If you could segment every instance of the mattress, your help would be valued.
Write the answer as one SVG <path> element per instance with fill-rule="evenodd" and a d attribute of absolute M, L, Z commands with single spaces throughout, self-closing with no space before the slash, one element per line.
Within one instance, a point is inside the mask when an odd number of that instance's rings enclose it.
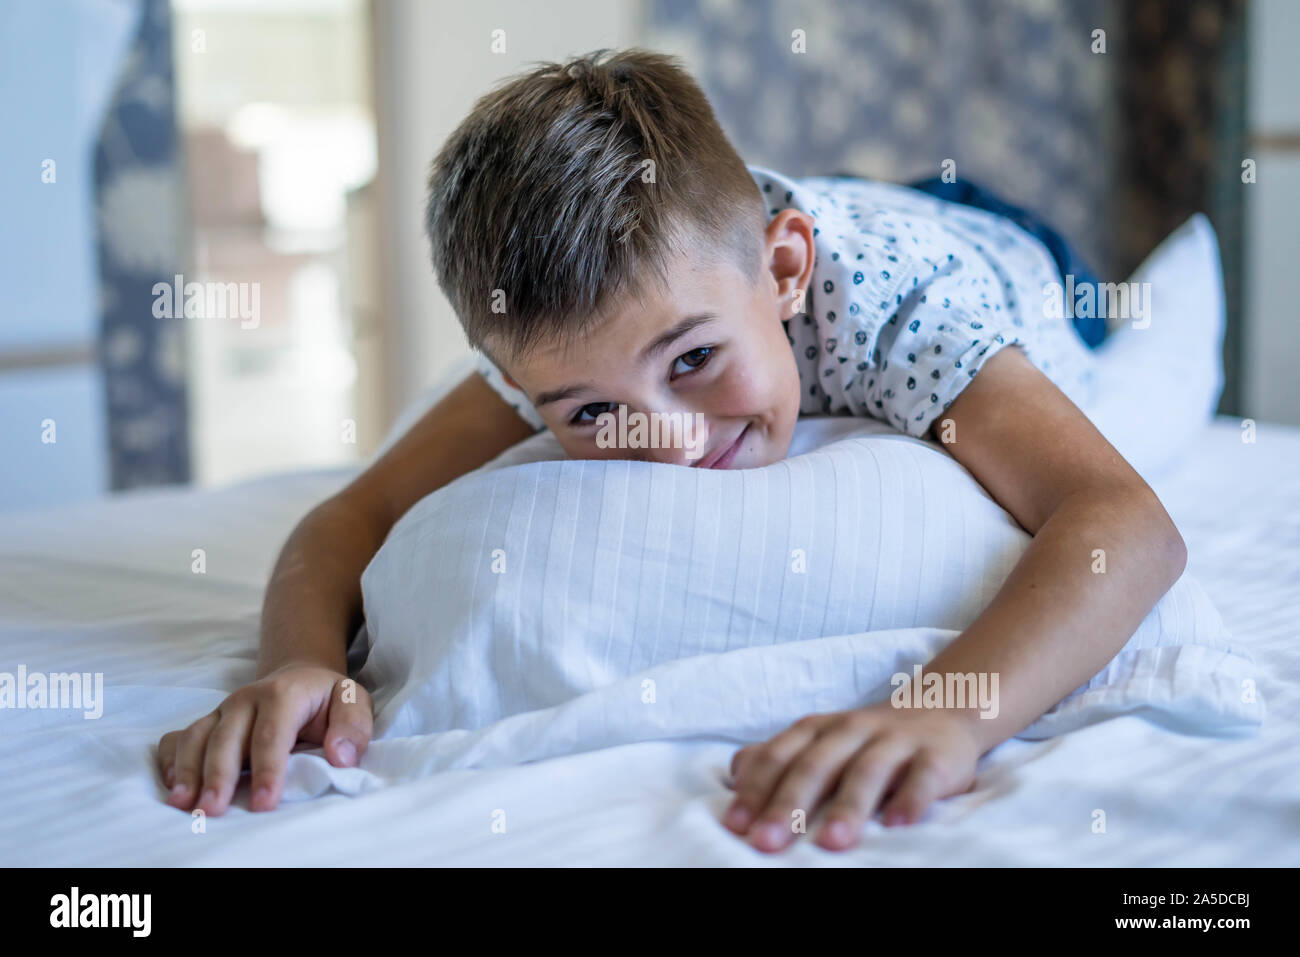
<path fill-rule="evenodd" d="M 261 592 L 280 544 L 308 508 L 349 481 L 348 469 L 287 474 L 213 491 L 149 491 L 80 506 L 0 516 L 0 671 L 104 673 L 102 716 L 89 720 L 78 710 L 2 710 L 0 718 L 0 864 L 24 866 L 107 865 L 742 865 L 781 866 L 1073 865 L 1092 866 L 1294 865 L 1300 834 L 1300 643 L 1295 610 L 1300 604 L 1300 430 L 1260 425 L 1251 443 L 1237 419 L 1219 419 L 1154 484 L 1189 545 L 1189 568 L 1216 602 L 1229 629 L 1259 662 L 1258 690 L 1269 706 L 1262 732 L 1246 739 L 1189 736 L 1136 716 L 1116 718 L 1046 741 L 1008 740 L 982 758 L 973 791 L 938 803 L 914 827 L 887 829 L 873 823 L 856 850 L 832 854 L 803 839 L 778 856 L 760 855 L 717 823 L 731 796 L 725 784 L 734 744 L 710 739 L 637 743 L 511 767 L 450 771 L 379 790 L 286 803 L 273 813 L 250 813 L 244 787 L 225 816 L 200 821 L 165 804 L 152 750 L 161 734 L 192 722 L 254 676 Z"/>

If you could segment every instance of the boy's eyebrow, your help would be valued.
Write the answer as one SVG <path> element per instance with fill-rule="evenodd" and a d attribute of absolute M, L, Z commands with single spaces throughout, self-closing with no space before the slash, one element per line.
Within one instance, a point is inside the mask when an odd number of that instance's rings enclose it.
<path fill-rule="evenodd" d="M 592 391 L 593 387 L 584 383 L 569 386 L 564 388 L 539 394 L 534 404 L 535 408 L 551 403 L 564 400 L 584 391 Z"/>
<path fill-rule="evenodd" d="M 695 328 L 717 317 L 711 313 L 701 313 L 688 316 L 659 336 L 643 349 L 641 355 L 642 361 L 646 361 Z M 594 390 L 591 385 L 582 383 L 539 394 L 534 404 L 535 408 L 548 404 L 570 398 L 579 393 Z"/>
<path fill-rule="evenodd" d="M 665 349 L 678 339 L 697 327 L 715 318 L 716 314 L 708 313 L 700 313 L 686 317 L 654 340 L 643 349 L 641 355 L 641 361 L 647 361 L 659 352 Z"/>

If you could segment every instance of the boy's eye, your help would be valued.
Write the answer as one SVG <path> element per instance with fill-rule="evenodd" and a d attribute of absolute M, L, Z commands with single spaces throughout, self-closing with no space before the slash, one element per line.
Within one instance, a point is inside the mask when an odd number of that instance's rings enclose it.
<path fill-rule="evenodd" d="M 715 347 L 699 347 L 686 353 L 675 360 L 672 371 L 673 376 L 682 375 L 699 369 L 708 364 Z M 684 364 L 684 368 L 680 367 Z"/>
<path fill-rule="evenodd" d="M 613 412 L 616 404 L 609 402 L 601 403 L 591 403 L 579 408 L 571 420 L 571 424 L 581 425 L 594 423 L 599 415 L 608 412 Z M 591 418 L 585 418 L 588 414 Z"/>

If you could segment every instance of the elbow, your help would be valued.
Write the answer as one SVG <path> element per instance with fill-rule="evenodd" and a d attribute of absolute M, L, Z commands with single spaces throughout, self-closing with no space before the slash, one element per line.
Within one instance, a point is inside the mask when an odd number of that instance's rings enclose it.
<path fill-rule="evenodd" d="M 1168 528 L 1164 549 L 1171 585 L 1181 577 L 1186 568 L 1188 560 L 1188 551 L 1184 540 L 1172 520 L 1168 520 Z"/>
<path fill-rule="evenodd" d="M 1168 587 L 1178 580 L 1186 569 L 1188 558 L 1188 550 L 1185 542 L 1177 527 L 1153 491 L 1146 488 L 1142 507 L 1146 520 L 1143 524 L 1148 530 L 1147 539 L 1150 550 L 1150 559 L 1155 567 L 1160 569 Z"/>
<path fill-rule="evenodd" d="M 1188 550 L 1185 542 L 1175 526 L 1173 527 L 1172 534 L 1172 546 L 1175 555 L 1174 559 L 1175 567 L 1175 580 L 1183 574 L 1188 562 Z"/>

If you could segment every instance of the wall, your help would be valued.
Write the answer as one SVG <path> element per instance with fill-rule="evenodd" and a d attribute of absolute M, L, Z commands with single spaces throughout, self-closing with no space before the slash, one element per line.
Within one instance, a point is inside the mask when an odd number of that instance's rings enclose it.
<path fill-rule="evenodd" d="M 1246 296 L 1245 355 L 1246 412 L 1255 419 L 1300 425 L 1300 311 L 1295 286 L 1296 263 L 1300 260 L 1300 90 L 1300 5 L 1290 0 L 1255 0 L 1250 10 L 1249 91 L 1251 140 L 1250 157 L 1256 160 L 1257 183 L 1243 186 L 1246 196 Z"/>

